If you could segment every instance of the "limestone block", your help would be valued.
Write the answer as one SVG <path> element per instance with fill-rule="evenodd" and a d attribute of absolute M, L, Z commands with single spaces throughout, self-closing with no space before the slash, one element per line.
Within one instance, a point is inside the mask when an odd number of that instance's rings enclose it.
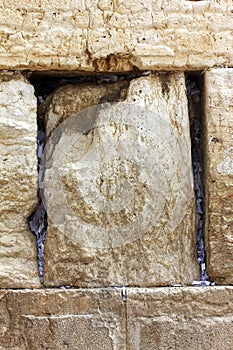
<path fill-rule="evenodd" d="M 68 85 L 64 87 L 58 88 L 48 99 L 45 103 L 47 112 L 45 116 L 46 118 L 46 135 L 49 136 L 54 129 L 63 121 L 68 117 L 75 113 L 79 112 L 83 109 L 102 103 L 107 102 L 116 102 L 125 99 L 129 83 L 126 81 L 121 81 L 112 84 L 110 89 L 108 84 L 93 84 L 91 85 L 87 83 L 81 84 L 76 88 L 72 85 Z"/>
<path fill-rule="evenodd" d="M 54 111 L 61 112 L 68 108 L 62 107 L 68 90 L 69 111 L 71 117 L 66 119 L 51 135 L 47 143 L 46 154 L 45 195 L 48 217 L 48 228 L 45 245 L 45 286 L 70 285 L 80 287 L 93 287 L 115 285 L 138 285 L 142 286 L 169 285 L 176 283 L 192 284 L 193 279 L 199 278 L 195 254 L 195 205 L 191 165 L 189 124 L 184 76 L 183 72 L 173 74 L 156 74 L 131 80 L 125 100 L 112 103 L 104 103 L 81 110 L 80 100 L 87 101 L 91 90 L 96 93 L 95 86 L 83 89 L 78 86 L 59 88 L 58 97 L 53 96 L 50 107 L 48 107 L 47 123 L 54 123 Z M 96 101 L 106 100 L 108 95 L 115 93 L 117 85 L 107 84 L 107 90 L 102 87 Z M 62 114 L 55 120 L 62 120 Z M 88 102 L 83 102 L 83 107 L 87 106 Z M 71 95 L 75 99 L 71 103 Z"/>
<path fill-rule="evenodd" d="M 233 64 L 233 11 L 232 0 L 189 1 L 173 0 L 162 1 L 154 0 L 147 0 L 138 2 L 121 0 L 116 1 L 108 0 L 73 1 L 65 0 L 49 1 L 45 0 L 41 1 L 33 0 L 29 3 L 25 0 L 18 2 L 10 0 L 0 0 L 1 39 L 0 52 L 0 69 L 11 69 L 87 71 L 126 71 L 134 68 L 155 70 L 190 69 L 200 69 L 217 65 L 229 66 Z"/>
<path fill-rule="evenodd" d="M 37 202 L 37 159 L 36 152 L 37 144 L 36 139 L 37 135 L 36 114 L 36 100 L 33 87 L 20 75 L 7 76 L 1 74 L 0 79 L 0 184 L 0 214 L 1 218 L 0 227 L 0 288 L 39 287 L 39 283 L 37 269 L 37 257 L 35 240 L 29 230 L 27 222 L 27 218 L 35 207 Z"/>
<path fill-rule="evenodd" d="M 84 350 L 105 350 L 126 349 L 125 344 L 125 306 L 121 299 L 120 290 L 108 289 L 103 290 L 30 290 L 4 291 L 0 293 L 0 316 L 1 320 L 0 331 L 0 350 L 46 350 L 61 349 Z"/>
<path fill-rule="evenodd" d="M 129 288 L 127 292 L 127 324 L 128 338 L 127 349 L 132 350 L 150 350 L 179 349 L 216 350 L 221 349 L 228 350 L 232 349 L 233 339 L 233 319 L 232 315 L 233 309 L 233 287 L 226 287 L 192 288 L 161 288 L 149 289 Z"/>
<path fill-rule="evenodd" d="M 205 73 L 205 81 L 206 98 L 205 103 L 206 125 L 206 158 L 207 167 L 206 178 L 207 202 L 207 231 L 206 242 L 209 274 L 217 283 L 226 284 L 233 284 L 233 128 L 233 69 L 214 69 Z"/>
<path fill-rule="evenodd" d="M 120 290 L 112 288 L 89 290 L 85 289 L 73 290 L 50 289 L 34 290 L 5 290 L 0 292 L 0 350 L 46 350 L 61 349 L 84 350 L 121 350 L 130 349 L 137 350 L 190 349 L 205 350 L 232 349 L 233 335 L 232 323 L 233 287 L 183 288 L 127 288 L 127 303 L 123 303 L 120 294 Z"/>

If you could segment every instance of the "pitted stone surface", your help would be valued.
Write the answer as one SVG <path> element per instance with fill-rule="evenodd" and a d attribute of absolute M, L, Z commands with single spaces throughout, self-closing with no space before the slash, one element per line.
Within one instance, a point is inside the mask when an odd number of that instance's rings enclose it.
<path fill-rule="evenodd" d="M 49 224 L 45 245 L 45 286 L 72 285 L 77 286 L 142 285 L 142 286 L 169 285 L 176 283 L 192 284 L 193 279 L 198 278 L 198 270 L 195 257 L 195 205 L 191 165 L 189 125 L 184 76 L 182 72 L 172 74 L 156 74 L 131 81 L 125 101 L 111 104 L 107 103 L 91 107 L 76 114 L 76 105 L 71 103 L 75 110 L 69 112 L 72 117 L 66 119 L 52 134 L 48 140 L 46 154 L 45 193 Z M 60 103 L 64 103 L 67 90 L 64 86 L 58 93 L 62 98 L 53 98 L 48 111 L 61 110 Z M 79 86 L 67 89 L 77 101 Z M 80 93 L 84 101 L 88 99 L 88 93 L 86 99 L 81 89 Z M 49 113 L 46 121 L 51 122 Z M 102 99 L 106 98 L 104 89 Z M 109 83 L 108 90 L 112 89 Z"/>
<path fill-rule="evenodd" d="M 75 89 L 73 85 L 69 85 L 58 88 L 53 94 L 49 96 L 45 102 L 46 116 L 46 135 L 49 136 L 54 129 L 64 120 L 72 115 L 72 114 L 80 112 L 83 109 L 106 102 L 115 102 L 119 101 L 124 100 L 126 96 L 129 83 L 126 81 L 118 81 L 118 82 L 111 84 L 109 89 L 109 84 L 91 84 L 85 83 L 81 84 Z"/>
<path fill-rule="evenodd" d="M 216 65 L 233 66 L 233 11 L 232 0 L 205 1 L 157 0 L 136 1 L 114 0 L 94 0 L 76 1 L 64 0 L 50 1 L 44 0 L 40 1 L 34 0 L 29 3 L 24 0 L 19 3 L 11 0 L 0 0 L 1 39 L 0 56 L 0 69 L 58 70 L 103 71 L 126 71 L 134 68 L 159 70 L 190 69 L 200 69 Z"/>
<path fill-rule="evenodd" d="M 192 288 L 161 288 L 149 289 L 129 288 L 127 291 L 127 349 L 132 350 L 153 350 L 176 349 L 219 350 L 217 349 L 231 350 L 233 341 L 233 319 L 232 315 L 233 307 L 233 287 L 226 287 Z"/>
<path fill-rule="evenodd" d="M 221 284 L 233 284 L 233 128 L 233 69 L 214 69 L 206 73 L 205 79 L 206 99 L 205 105 L 206 121 L 206 162 L 208 166 L 206 179 L 207 195 L 207 211 L 208 215 L 206 244 L 208 263 L 208 270 L 212 279 Z"/>
<path fill-rule="evenodd" d="M 188 349 L 207 350 L 232 349 L 233 335 L 232 323 L 233 301 L 233 287 L 187 288 L 169 288 L 127 288 L 127 302 L 123 304 L 119 289 L 112 288 L 91 290 L 84 289 L 74 290 L 49 289 L 37 290 L 5 290 L 0 292 L 0 350 L 54 350 L 61 349 L 84 350 L 141 350 Z"/>
<path fill-rule="evenodd" d="M 103 290 L 32 290 L 2 291 L 0 294 L 0 316 L 1 320 L 0 329 L 0 349 L 3 350 L 54 350 L 61 349 L 84 350 L 111 350 L 120 349 L 125 350 L 126 337 L 125 330 L 125 308 L 121 298 L 119 289 L 107 289 Z"/>
<path fill-rule="evenodd" d="M 35 207 L 37 203 L 37 163 L 36 150 L 37 146 L 36 139 L 37 135 L 36 114 L 36 99 L 34 95 L 34 89 L 20 74 L 10 76 L 4 75 L 0 76 L 0 158 L 0 213 L 1 217 L 0 228 L 0 288 L 7 288 L 36 287 L 40 286 L 37 271 L 37 255 L 36 251 L 35 240 L 29 230 L 27 222 L 27 218 Z"/>

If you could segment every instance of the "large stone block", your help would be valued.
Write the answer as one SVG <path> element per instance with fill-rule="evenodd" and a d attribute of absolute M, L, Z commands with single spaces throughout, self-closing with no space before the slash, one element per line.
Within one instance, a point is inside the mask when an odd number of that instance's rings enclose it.
<path fill-rule="evenodd" d="M 233 319 L 232 315 L 233 309 L 233 287 L 220 287 L 192 288 L 161 288 L 149 289 L 129 288 L 127 292 L 127 349 L 132 350 L 148 350 L 181 349 L 188 350 L 192 349 L 203 350 L 219 350 L 217 349 L 231 350 L 233 342 Z"/>
<path fill-rule="evenodd" d="M 233 287 L 183 288 L 127 288 L 127 302 L 123 303 L 120 290 L 115 288 L 99 289 L 60 290 L 56 289 L 28 290 L 1 290 L 0 295 L 0 350 L 56 350 L 61 349 L 84 350 L 139 350 L 188 349 L 207 350 L 232 350 L 233 334 L 232 323 Z"/>
<path fill-rule="evenodd" d="M 37 158 L 36 153 L 37 143 L 36 139 L 37 135 L 36 114 L 36 100 L 33 87 L 20 75 L 7 76 L 1 74 L 0 79 L 0 184 L 0 213 L 1 217 L 0 228 L 0 288 L 38 287 L 40 285 L 37 270 L 37 257 L 35 239 L 30 232 L 27 223 L 27 218 L 35 207 L 37 202 Z"/>
<path fill-rule="evenodd" d="M 206 142 L 205 146 L 206 154 L 206 162 L 207 166 L 206 173 L 207 215 L 206 244 L 208 263 L 208 270 L 212 279 L 221 284 L 233 284 L 233 127 L 233 69 L 214 69 L 205 73 L 205 88 L 206 96 L 205 103 L 206 125 Z"/>
<path fill-rule="evenodd" d="M 131 70 L 135 67 L 142 69 L 164 70 L 179 69 L 200 69 L 217 65 L 233 65 L 233 15 L 232 0 L 189 1 L 173 0 L 162 1 L 154 0 L 147 0 L 138 2 L 121 0 L 116 1 L 108 0 L 69 1 L 71 0 L 41 1 L 33 0 L 29 2 L 25 0 L 18 2 L 10 0 L 0 0 L 1 37 L 0 56 L 0 69 L 9 69 L 95 71 L 122 71 Z"/>
<path fill-rule="evenodd" d="M 120 290 L 108 289 L 103 290 L 32 290 L 2 291 L 0 294 L 0 350 L 53 350 L 61 349 L 84 350 L 105 350 L 126 349 L 125 345 L 126 341 L 125 326 L 125 306 L 121 300 Z"/>
<path fill-rule="evenodd" d="M 126 80 L 122 81 L 119 81 L 110 85 L 108 84 L 104 84 L 92 83 L 94 84 L 83 83 L 76 87 L 75 89 L 73 85 L 68 85 L 57 89 L 45 102 L 45 108 L 46 112 L 45 116 L 46 132 L 47 138 L 51 133 L 60 123 L 73 114 L 79 112 L 83 109 L 96 105 L 107 102 L 115 102 L 125 100 L 129 84 Z"/>
<path fill-rule="evenodd" d="M 195 256 L 195 205 L 191 165 L 189 124 L 184 73 L 168 74 L 157 74 L 132 80 L 128 89 L 126 98 L 121 102 L 101 104 L 80 111 L 82 104 L 79 100 L 87 101 L 91 95 L 91 101 L 105 101 L 108 95 L 116 95 L 117 86 L 122 90 L 122 82 L 97 89 L 95 85 L 83 88 L 78 86 L 59 89 L 57 98 L 54 94 L 48 107 L 47 125 L 60 120 L 63 116 L 73 115 L 56 128 L 48 140 L 46 155 L 45 194 L 48 216 L 48 229 L 45 245 L 45 286 L 69 285 L 83 287 L 91 286 L 128 285 L 152 286 L 178 283 L 191 284 L 194 279 L 198 278 L 198 269 Z M 72 109 L 62 107 L 67 98 L 67 91 L 69 91 L 68 100 L 75 99 L 69 105 Z M 54 111 L 63 113 L 54 119 Z M 83 102 L 83 107 L 88 106 L 87 102 Z"/>

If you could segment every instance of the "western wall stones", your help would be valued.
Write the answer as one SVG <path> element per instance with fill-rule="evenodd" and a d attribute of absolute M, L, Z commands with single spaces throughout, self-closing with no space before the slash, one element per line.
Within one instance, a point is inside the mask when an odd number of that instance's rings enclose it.
<path fill-rule="evenodd" d="M 200 222 L 205 215 L 205 243 L 208 273 L 217 284 L 232 284 L 233 202 L 232 119 L 233 67 L 233 47 L 233 0 L 211 0 L 207 1 L 155 0 L 134 1 L 112 0 L 39 0 L 26 1 L 0 0 L 0 69 L 4 71 L 0 76 L 0 350 L 51 350 L 56 349 L 93 350 L 196 349 L 231 350 L 233 341 L 232 319 L 233 287 L 226 286 L 198 288 L 179 286 L 199 279 L 195 250 L 197 221 L 195 212 L 202 210 L 200 202 L 196 211 L 191 167 L 189 126 L 184 78 L 184 72 L 196 77 L 202 93 L 199 104 L 193 90 L 189 95 L 189 117 L 204 119 L 200 150 L 205 159 L 199 170 L 205 180 L 205 210 Z M 35 238 L 29 231 L 27 219 L 37 205 L 36 104 L 33 87 L 18 72 L 22 69 L 39 93 L 38 101 L 42 101 L 54 82 L 65 80 L 79 81 L 79 86 L 62 86 L 46 99 L 46 104 L 39 104 L 39 129 L 43 122 L 44 106 L 46 110 L 47 147 L 39 167 L 46 161 L 45 190 L 41 195 L 48 211 L 48 230 L 45 249 L 45 285 L 39 284 Z M 111 79 L 116 83 L 104 84 L 109 78 L 108 72 L 112 72 Z M 44 81 L 48 82 L 48 86 L 40 86 Z"/>
<path fill-rule="evenodd" d="M 199 288 L 179 286 L 199 279 L 195 250 L 197 221 L 195 212 L 202 210 L 200 202 L 196 211 L 192 179 L 188 114 L 183 73 L 162 74 L 157 72 L 187 72 L 199 79 L 201 94 L 200 101 L 190 92 L 190 119 L 202 116 L 203 124 L 200 153 L 204 154 L 204 163 L 199 167 L 205 181 L 205 209 L 199 223 L 205 215 L 205 243 L 208 273 L 217 284 L 232 284 L 233 202 L 232 119 L 233 67 L 233 47 L 233 0 L 187 1 L 183 0 L 146 0 L 142 1 L 104 0 L 37 0 L 27 1 L 0 0 L 0 70 L 0 118 L 0 350 L 51 350 L 56 349 L 93 350 L 196 349 L 231 350 L 233 341 L 232 316 L 233 288 L 229 286 Z M 45 286 L 39 284 L 35 238 L 29 231 L 27 219 L 37 205 L 36 106 L 33 87 L 18 72 L 23 70 L 39 93 L 38 101 L 43 101 L 44 96 L 56 80 L 90 81 L 77 87 L 68 85 L 57 89 L 46 101 L 46 116 L 47 146 L 45 154 L 45 192 L 41 194 L 48 211 L 49 224 L 45 249 Z M 99 83 L 108 71 L 119 77 L 113 84 Z M 38 111 L 40 128 L 44 108 Z M 128 285 L 125 294 L 117 286 Z M 38 84 L 49 80 L 49 88 Z"/>
<path fill-rule="evenodd" d="M 50 70 L 88 71 L 92 72 L 103 71 L 121 72 L 131 70 L 135 67 L 142 69 L 165 70 L 176 70 L 201 69 L 218 65 L 231 66 L 233 62 L 233 23 L 232 0 L 191 1 L 169 0 L 165 2 L 160 0 L 148 0 L 139 2 L 122 0 L 114 1 L 110 0 L 102 1 L 93 0 L 72 2 L 68 0 L 46 1 L 33 0 L 29 2 L 24 0 L 19 3 L 11 0 L 0 0 L 0 20 L 2 24 L 1 30 L 0 69 L 27 69 L 39 71 Z"/>
<path fill-rule="evenodd" d="M 233 287 L 188 288 L 182 287 L 180 288 L 127 288 L 127 302 L 123 304 L 119 288 L 62 290 L 55 289 L 31 290 L 6 290 L 0 292 L 0 316 L 1 320 L 0 333 L 0 350 L 54 350 L 61 349 L 84 350 L 117 350 L 121 349 L 146 350 L 180 349 L 215 350 L 221 349 L 232 350 L 233 334 L 232 323 Z"/>
<path fill-rule="evenodd" d="M 178 349 L 216 350 L 221 349 L 228 350 L 232 349 L 233 337 L 233 330 L 232 305 L 233 291 L 232 287 L 212 287 L 208 288 L 147 288 L 129 288 L 127 292 L 127 326 L 128 334 L 127 349 L 131 350 Z"/>
<path fill-rule="evenodd" d="M 0 78 L 0 174 L 0 214 L 1 218 L 0 227 L 0 288 L 40 287 L 37 269 L 37 255 L 36 251 L 35 240 L 29 230 L 27 222 L 27 218 L 35 207 L 37 203 L 37 164 L 36 149 L 37 145 L 36 140 L 37 133 L 36 116 L 36 100 L 33 87 L 19 74 L 11 75 L 6 75 L 2 74 Z"/>
<path fill-rule="evenodd" d="M 93 287 L 115 285 L 136 285 L 143 286 L 170 285 L 174 283 L 192 284 L 193 279 L 198 279 L 198 268 L 196 262 L 195 245 L 196 214 L 191 165 L 189 125 L 184 73 L 172 73 L 170 74 L 154 74 L 132 80 L 126 95 L 120 97 L 117 87 L 121 92 L 123 83 L 107 84 L 99 93 L 95 85 L 61 87 L 50 99 L 46 120 L 51 130 L 64 115 L 66 119 L 56 128 L 48 139 L 46 152 L 45 195 L 48 217 L 48 228 L 45 245 L 45 286 L 71 285 L 77 287 Z M 112 103 L 100 103 L 108 100 L 108 94 L 115 95 L 118 102 Z M 97 104 L 84 110 L 89 99 Z"/>
<path fill-rule="evenodd" d="M 205 73 L 205 91 L 206 95 L 205 102 L 206 126 L 206 141 L 205 145 L 206 157 L 206 187 L 207 203 L 206 246 L 208 262 L 208 270 L 211 278 L 220 284 L 233 284 L 233 182 L 233 133 L 232 129 L 233 121 L 233 69 L 214 69 Z"/>
<path fill-rule="evenodd" d="M 129 83 L 126 81 L 121 81 L 112 84 L 110 89 L 108 84 L 101 84 L 95 83 L 91 84 L 87 83 L 80 84 L 78 88 L 74 88 L 74 85 L 69 85 L 58 88 L 48 99 L 45 103 L 46 107 L 45 108 L 47 112 L 45 116 L 46 131 L 46 135 L 49 136 L 54 129 L 64 120 L 72 115 L 72 114 L 80 112 L 83 109 L 102 103 L 107 102 L 115 102 L 119 101 L 124 100 L 126 96 Z"/>
<path fill-rule="evenodd" d="M 0 350 L 54 350 L 61 349 L 84 350 L 105 350 L 126 349 L 125 318 L 125 306 L 121 299 L 120 290 L 112 289 L 98 290 L 32 290 L 4 291 L 0 292 L 0 317 L 1 321 L 0 332 Z"/>

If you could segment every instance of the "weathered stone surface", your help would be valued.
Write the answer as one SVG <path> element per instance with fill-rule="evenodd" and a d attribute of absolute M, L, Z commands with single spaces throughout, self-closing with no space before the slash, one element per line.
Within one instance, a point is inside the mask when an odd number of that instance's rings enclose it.
<path fill-rule="evenodd" d="M 50 289 L 36 290 L 5 290 L 0 292 L 0 350 L 46 350 L 61 349 L 84 350 L 126 350 L 148 350 L 179 349 L 216 350 L 221 349 L 228 350 L 232 349 L 233 335 L 232 323 L 233 303 L 233 287 L 187 288 L 127 288 L 127 301 L 124 305 L 121 298 L 120 290 L 111 288 L 90 290 L 85 289 L 73 290 Z"/>
<path fill-rule="evenodd" d="M 1 217 L 0 228 L 0 288 L 39 287 L 39 283 L 37 271 L 37 257 L 35 240 L 28 228 L 27 219 L 37 202 L 37 164 L 36 149 L 37 145 L 36 140 L 37 133 L 36 118 L 36 101 L 33 88 L 21 75 L 15 75 L 11 76 L 1 75 L 0 80 L 0 181 L 0 213 Z"/>
<path fill-rule="evenodd" d="M 11 0 L 0 0 L 1 37 L 0 56 L 0 69 L 61 70 L 108 71 L 122 71 L 131 70 L 135 67 L 142 69 L 160 69 L 164 70 L 179 69 L 200 69 L 217 65 L 233 66 L 233 11 L 232 0 L 189 1 L 171 0 L 163 1 L 159 0 L 148 0 L 139 2 L 119 0 L 91 0 L 70 2 L 70 0 L 42 1 L 33 0 L 29 3 L 24 0 L 19 3 Z"/>
<path fill-rule="evenodd" d="M 45 286 L 71 285 L 77 286 L 139 285 L 143 286 L 168 285 L 175 283 L 189 284 L 199 276 L 195 256 L 195 206 L 192 179 L 189 126 L 184 77 L 183 73 L 166 74 L 156 74 L 131 81 L 125 101 L 112 104 L 103 104 L 82 111 L 76 116 L 66 119 L 54 132 L 48 141 L 46 154 L 45 193 L 49 223 L 45 246 Z M 60 98 L 51 101 L 58 101 L 56 106 L 53 102 L 49 111 L 63 111 L 62 105 L 66 99 L 62 92 L 73 91 L 74 101 L 79 100 L 78 95 L 79 87 L 61 88 L 58 93 Z M 77 111 L 76 101 L 69 104 L 74 107 L 74 111 L 68 110 L 71 115 Z M 85 100 L 82 89 L 79 94 Z M 55 119 L 52 112 L 52 124 Z M 111 91 L 111 83 L 107 87 Z"/>
<path fill-rule="evenodd" d="M 216 350 L 221 349 L 228 350 L 232 349 L 233 339 L 233 287 L 219 287 L 201 288 L 165 288 L 145 289 L 129 288 L 127 294 L 127 325 L 128 337 L 127 349 L 132 350 L 148 350 L 179 349 Z"/>
<path fill-rule="evenodd" d="M 81 84 L 76 88 L 72 85 L 68 85 L 64 87 L 59 88 L 45 101 L 45 105 L 48 105 L 46 114 L 46 135 L 49 136 L 54 129 L 64 120 L 72 115 L 72 114 L 80 112 L 83 109 L 102 103 L 109 102 L 115 102 L 120 101 L 125 99 L 127 92 L 129 83 L 126 81 L 121 81 L 111 84 L 89 84 L 87 83 Z"/>
<path fill-rule="evenodd" d="M 206 99 L 205 103 L 206 125 L 206 142 L 205 146 L 207 167 L 206 176 L 207 204 L 207 230 L 206 243 L 209 275 L 218 283 L 225 284 L 233 284 L 233 128 L 233 69 L 214 69 L 205 73 L 205 81 Z"/>
<path fill-rule="evenodd" d="M 0 294 L 0 350 L 44 350 L 48 349 L 97 350 L 103 349 L 105 350 L 126 349 L 125 344 L 126 340 L 125 329 L 125 306 L 121 299 L 120 290 L 112 289 L 107 289 L 103 290 L 32 290 L 2 291 Z"/>

